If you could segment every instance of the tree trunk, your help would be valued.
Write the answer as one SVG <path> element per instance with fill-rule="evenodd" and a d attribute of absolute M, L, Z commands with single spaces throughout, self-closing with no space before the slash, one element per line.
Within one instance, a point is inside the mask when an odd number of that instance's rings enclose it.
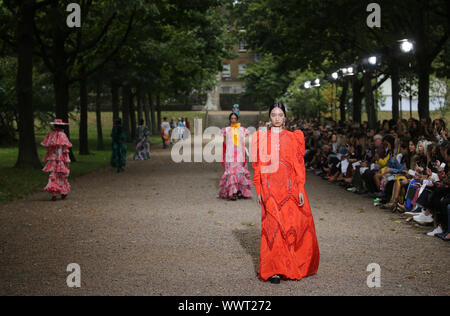
<path fill-rule="evenodd" d="M 143 109 L 142 96 L 141 89 L 139 86 L 136 90 L 137 109 L 137 115 L 138 119 L 137 121 L 139 125 L 140 123 L 143 118 Z"/>
<path fill-rule="evenodd" d="M 125 131 L 127 134 L 127 141 L 130 142 L 131 140 L 130 126 L 129 119 L 129 113 L 130 113 L 129 109 L 129 105 L 128 101 L 127 94 L 128 87 L 123 86 L 125 87 L 122 87 L 122 126 Z"/>
<path fill-rule="evenodd" d="M 69 76 L 67 72 L 69 67 L 67 61 L 68 57 L 65 50 L 65 40 L 64 35 L 58 26 L 55 26 L 54 30 L 53 45 L 53 53 L 55 68 L 53 75 L 55 99 L 56 104 L 55 107 L 55 111 L 56 117 L 67 123 L 69 122 Z M 72 148 L 69 148 L 69 154 L 70 160 L 75 163 L 76 160 Z M 70 140 L 70 126 L 68 124 L 64 130 Z"/>
<path fill-rule="evenodd" d="M 430 116 L 429 103 L 429 99 L 430 81 L 431 65 L 426 61 L 419 61 L 419 76 L 418 99 L 418 110 L 420 119 L 428 119 Z"/>
<path fill-rule="evenodd" d="M 420 119 L 426 119 L 430 117 L 429 108 L 429 96 L 430 82 L 431 64 L 435 57 L 429 52 L 433 49 L 430 40 L 429 25 L 429 14 L 428 16 L 429 5 L 428 1 L 420 1 L 420 7 L 421 9 L 417 19 L 415 21 L 415 26 L 417 34 L 416 43 L 419 48 L 416 54 L 416 59 L 418 67 L 418 110 Z"/>
<path fill-rule="evenodd" d="M 103 134 L 102 129 L 101 108 L 101 101 L 102 83 L 98 79 L 96 86 L 96 115 L 97 135 L 97 150 L 104 150 Z"/>
<path fill-rule="evenodd" d="M 397 122 L 400 116 L 399 110 L 400 96 L 399 74 L 399 69 L 398 64 L 394 61 L 393 61 L 390 66 L 391 77 L 392 99 L 392 117 L 395 122 Z"/>
<path fill-rule="evenodd" d="M 134 140 L 136 137 L 136 108 L 134 104 L 134 99 L 131 87 L 130 87 L 128 91 L 128 98 L 130 114 L 131 132 L 131 140 Z"/>
<path fill-rule="evenodd" d="M 156 121 L 155 111 L 155 107 L 153 99 L 153 96 L 151 91 L 148 92 L 148 97 L 151 114 L 152 129 L 152 134 L 154 135 L 158 135 L 158 130 L 159 128 Z"/>
<path fill-rule="evenodd" d="M 361 104 L 363 96 L 361 89 L 362 85 L 361 80 L 355 78 L 352 83 L 353 97 L 353 105 L 352 103 L 353 109 L 353 122 L 357 123 L 361 123 L 361 109 L 362 105 Z"/>
<path fill-rule="evenodd" d="M 87 79 L 84 74 L 85 72 L 84 67 L 81 71 L 81 79 L 79 83 L 80 93 L 80 116 L 79 139 L 79 155 L 89 155 L 88 136 L 88 100 L 87 83 Z"/>
<path fill-rule="evenodd" d="M 366 73 L 363 77 L 364 87 L 365 102 L 368 118 L 368 125 L 370 129 L 374 129 L 376 128 L 377 120 L 375 111 L 375 107 L 373 93 L 371 75 L 370 73 Z"/>
<path fill-rule="evenodd" d="M 343 88 L 342 93 L 341 92 L 339 103 L 340 101 L 340 120 L 341 122 L 345 122 L 346 120 L 346 103 L 349 86 L 349 84 L 348 80 L 344 80 L 343 84 Z"/>
<path fill-rule="evenodd" d="M 111 85 L 110 83 L 111 89 L 112 103 L 113 121 L 114 121 L 119 118 L 120 107 L 119 103 L 120 103 L 119 91 L 120 87 L 118 83 L 114 80 L 111 80 Z"/>
<path fill-rule="evenodd" d="M 161 108 L 160 97 L 160 93 L 158 93 L 157 96 L 157 101 L 156 105 L 157 113 L 158 130 L 159 130 L 162 122 L 161 117 Z"/>
<path fill-rule="evenodd" d="M 19 134 L 19 141 L 18 156 L 15 168 L 32 168 L 41 169 L 42 167 L 37 153 L 34 126 L 34 115 L 32 101 L 32 96 L 33 58 L 33 21 L 35 13 L 34 7 L 35 1 L 32 0 L 28 1 L 23 1 L 19 7 L 17 29 L 16 37 L 17 41 L 17 47 L 18 67 L 16 81 L 16 85 L 18 116 L 17 122 Z"/>
<path fill-rule="evenodd" d="M 151 126 L 153 125 L 150 117 L 150 107 L 149 103 L 150 101 L 145 99 L 145 93 L 142 93 L 142 100 L 144 109 L 144 113 L 146 124 L 148 127 L 150 132 L 151 132 L 153 127 Z"/>

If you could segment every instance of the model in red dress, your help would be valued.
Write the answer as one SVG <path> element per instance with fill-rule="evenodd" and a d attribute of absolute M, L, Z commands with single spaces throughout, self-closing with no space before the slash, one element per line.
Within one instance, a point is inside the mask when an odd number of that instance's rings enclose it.
<path fill-rule="evenodd" d="M 298 280 L 317 273 L 319 264 L 319 251 L 314 222 L 304 186 L 305 182 L 305 168 L 304 163 L 305 145 L 304 136 L 301 131 L 290 132 L 282 129 L 285 116 L 285 107 L 280 102 L 271 107 L 270 116 L 273 127 L 269 131 L 259 130 L 252 139 L 252 152 L 254 175 L 254 182 L 258 196 L 258 202 L 262 210 L 262 223 L 259 274 L 261 280 L 265 281 L 269 280 L 273 283 L 279 283 L 280 278 Z"/>

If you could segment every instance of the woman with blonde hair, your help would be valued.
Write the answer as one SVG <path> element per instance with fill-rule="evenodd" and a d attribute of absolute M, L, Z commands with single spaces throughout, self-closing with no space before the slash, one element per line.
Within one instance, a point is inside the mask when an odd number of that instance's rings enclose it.
<path fill-rule="evenodd" d="M 431 142 L 424 140 L 420 141 L 419 141 L 417 145 L 417 155 L 416 166 L 422 169 L 422 171 L 425 170 L 428 164 L 427 149 L 428 147 Z"/>

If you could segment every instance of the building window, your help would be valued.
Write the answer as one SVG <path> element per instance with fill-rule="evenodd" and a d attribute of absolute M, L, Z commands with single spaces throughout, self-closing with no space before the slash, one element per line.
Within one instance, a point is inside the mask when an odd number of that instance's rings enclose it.
<path fill-rule="evenodd" d="M 239 75 L 242 75 L 246 73 L 246 69 L 247 65 L 246 63 L 241 63 L 243 64 L 239 64 Z"/>
<path fill-rule="evenodd" d="M 255 53 L 254 57 L 254 61 L 257 62 L 259 62 L 261 59 L 261 54 L 259 53 Z"/>
<path fill-rule="evenodd" d="M 222 93 L 225 94 L 230 94 L 231 92 L 231 91 L 230 87 L 222 87 Z"/>
<path fill-rule="evenodd" d="M 225 77 L 230 77 L 231 75 L 231 65 L 227 63 L 224 63 L 223 65 L 222 76 Z"/>
<path fill-rule="evenodd" d="M 238 48 L 239 52 L 246 52 L 247 50 L 246 44 L 245 41 L 242 40 L 240 41 L 239 42 Z"/>

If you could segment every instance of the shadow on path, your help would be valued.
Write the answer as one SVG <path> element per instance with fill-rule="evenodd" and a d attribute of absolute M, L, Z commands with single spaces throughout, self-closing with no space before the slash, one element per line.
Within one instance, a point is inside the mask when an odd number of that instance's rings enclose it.
<path fill-rule="evenodd" d="M 234 230 L 232 232 L 234 236 L 239 242 L 244 249 L 245 249 L 246 253 L 250 255 L 252 259 L 254 267 L 256 273 L 258 272 L 259 264 L 260 237 L 261 237 L 259 228 L 253 226 L 246 229 L 242 229 Z"/>

